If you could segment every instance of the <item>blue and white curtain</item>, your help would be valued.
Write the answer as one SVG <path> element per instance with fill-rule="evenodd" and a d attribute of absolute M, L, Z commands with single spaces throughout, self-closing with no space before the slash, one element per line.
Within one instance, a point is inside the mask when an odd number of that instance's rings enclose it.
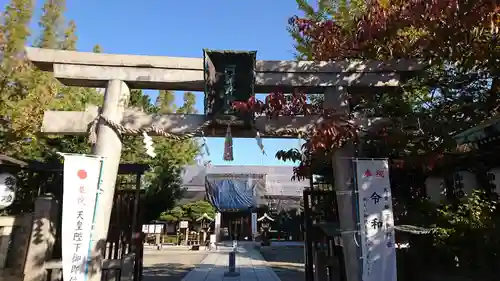
<path fill-rule="evenodd" d="M 230 177 L 216 176 L 212 176 L 208 175 L 206 179 L 206 192 L 209 200 L 218 211 L 233 210 L 247 210 L 258 206 L 264 188 L 262 180 L 256 179 L 250 176 L 243 176 L 235 177 L 235 175 L 231 175 Z"/>

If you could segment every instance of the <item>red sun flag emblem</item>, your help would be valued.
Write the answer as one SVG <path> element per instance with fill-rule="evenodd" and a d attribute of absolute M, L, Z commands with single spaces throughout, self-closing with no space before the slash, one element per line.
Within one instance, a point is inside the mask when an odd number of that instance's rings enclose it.
<path fill-rule="evenodd" d="M 83 180 L 86 179 L 87 175 L 87 172 L 84 170 L 80 170 L 77 172 L 77 176 L 81 179 Z"/>
<path fill-rule="evenodd" d="M 363 175 L 365 177 L 371 177 L 372 175 L 371 171 L 367 169 Z"/>

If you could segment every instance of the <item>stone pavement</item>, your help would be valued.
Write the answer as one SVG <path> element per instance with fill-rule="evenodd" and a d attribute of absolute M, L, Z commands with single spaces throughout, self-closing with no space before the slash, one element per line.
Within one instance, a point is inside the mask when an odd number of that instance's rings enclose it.
<path fill-rule="evenodd" d="M 241 275 L 237 277 L 227 277 L 223 274 L 228 271 L 229 253 L 233 248 L 226 246 L 219 246 L 217 251 L 210 252 L 206 258 L 194 269 L 185 276 L 181 281 L 280 281 L 280 280 L 274 271 L 268 267 L 266 262 L 263 258 L 261 254 L 250 245 L 246 245 L 242 247 L 238 247 L 238 252 L 236 255 L 236 269 Z"/>
<path fill-rule="evenodd" d="M 145 249 L 143 259 L 143 277 L 142 281 L 180 281 L 186 275 L 207 256 L 207 252 L 203 251 L 189 251 L 186 249 L 171 249 L 159 251 L 150 249 Z"/>

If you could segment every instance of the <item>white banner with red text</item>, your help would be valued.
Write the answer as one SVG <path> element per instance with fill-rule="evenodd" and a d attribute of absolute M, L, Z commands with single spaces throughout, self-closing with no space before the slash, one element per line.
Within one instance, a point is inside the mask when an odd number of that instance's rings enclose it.
<path fill-rule="evenodd" d="M 362 258 L 363 264 L 362 281 L 397 281 L 394 222 L 391 191 L 389 176 L 389 168 L 387 159 L 355 159 L 356 163 L 356 176 L 358 192 L 358 212 L 360 220 L 360 226 Z"/>
<path fill-rule="evenodd" d="M 87 281 L 91 250 L 96 245 L 92 245 L 92 237 L 93 223 L 95 219 L 97 199 L 101 175 L 102 157 L 74 154 L 63 154 L 64 158 L 63 206 L 62 221 L 62 253 L 63 279 L 70 281 Z"/>

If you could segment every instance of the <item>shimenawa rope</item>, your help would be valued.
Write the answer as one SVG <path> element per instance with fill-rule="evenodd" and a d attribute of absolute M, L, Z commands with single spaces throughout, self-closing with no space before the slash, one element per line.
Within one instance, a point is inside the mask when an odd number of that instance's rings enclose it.
<path fill-rule="evenodd" d="M 202 133 L 206 127 L 210 125 L 213 122 L 209 120 L 206 121 L 195 130 L 191 132 L 184 134 L 179 134 L 171 133 L 167 132 L 160 128 L 153 126 L 143 128 L 135 129 L 128 128 L 118 123 L 113 121 L 102 115 L 98 115 L 91 123 L 89 129 L 89 143 L 95 144 L 97 140 L 97 130 L 96 130 L 100 120 L 102 120 L 109 126 L 115 130 L 120 137 L 124 134 L 133 135 L 138 135 L 144 133 L 153 133 L 156 135 L 166 137 L 173 140 L 180 141 L 192 138 Z"/>

